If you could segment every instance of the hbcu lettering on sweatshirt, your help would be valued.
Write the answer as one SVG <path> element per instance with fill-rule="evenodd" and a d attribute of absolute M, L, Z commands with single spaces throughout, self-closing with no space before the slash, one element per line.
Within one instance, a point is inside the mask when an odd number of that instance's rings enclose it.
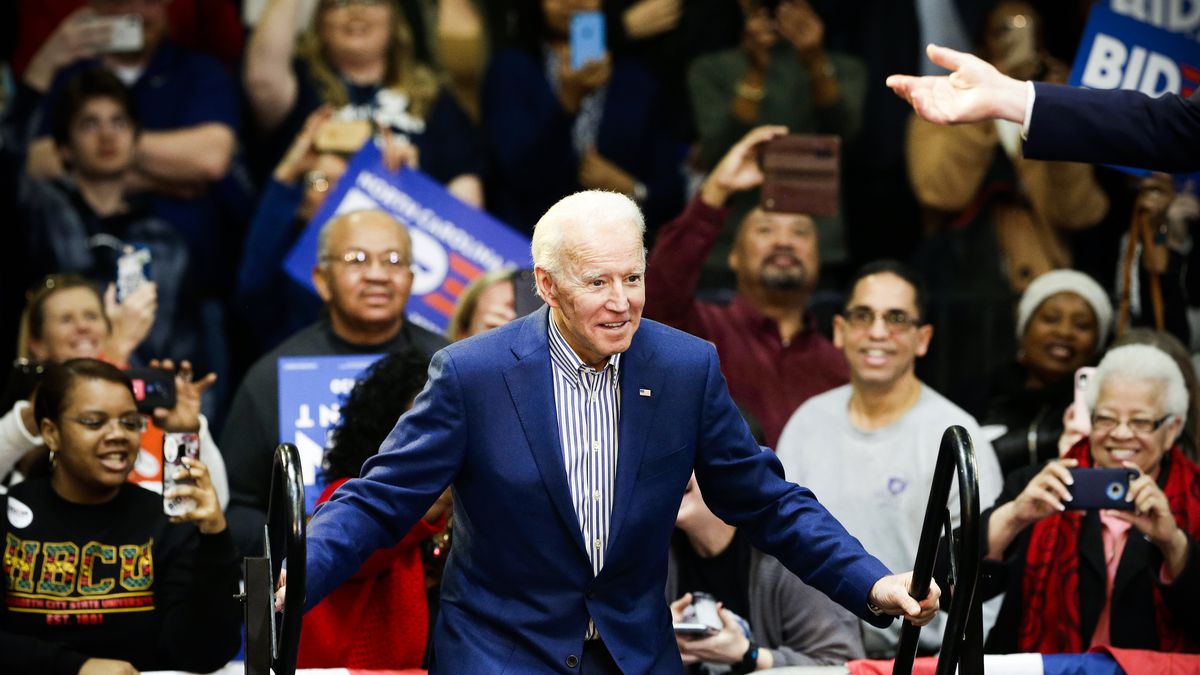
<path fill-rule="evenodd" d="M 152 539 L 143 544 L 112 545 L 91 541 L 81 547 L 74 542 L 45 542 L 21 539 L 8 532 L 5 543 L 3 565 L 6 581 L 6 610 L 12 612 L 44 615 L 46 625 L 102 625 L 108 614 L 154 611 Z"/>

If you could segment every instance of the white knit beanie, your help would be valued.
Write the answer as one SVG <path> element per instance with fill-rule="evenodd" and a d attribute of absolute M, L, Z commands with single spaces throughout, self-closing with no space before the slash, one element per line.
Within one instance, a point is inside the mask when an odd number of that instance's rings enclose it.
<path fill-rule="evenodd" d="M 1016 334 L 1018 341 L 1023 338 L 1028 321 L 1036 309 L 1049 297 L 1062 292 L 1070 292 L 1084 299 L 1091 307 L 1096 317 L 1098 326 L 1098 338 L 1095 349 L 1096 353 L 1102 352 L 1112 325 L 1113 311 L 1111 303 L 1106 292 L 1096 281 L 1086 274 L 1071 269 L 1057 269 L 1045 273 L 1032 280 L 1022 295 L 1018 305 L 1017 329 Z"/>

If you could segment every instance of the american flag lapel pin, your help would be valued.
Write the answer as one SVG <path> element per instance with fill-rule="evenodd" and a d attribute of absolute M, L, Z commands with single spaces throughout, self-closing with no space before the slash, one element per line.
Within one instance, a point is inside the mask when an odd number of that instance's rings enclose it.
<path fill-rule="evenodd" d="M 651 397 L 652 393 L 650 389 L 642 388 L 639 391 L 639 395 L 643 397 Z"/>

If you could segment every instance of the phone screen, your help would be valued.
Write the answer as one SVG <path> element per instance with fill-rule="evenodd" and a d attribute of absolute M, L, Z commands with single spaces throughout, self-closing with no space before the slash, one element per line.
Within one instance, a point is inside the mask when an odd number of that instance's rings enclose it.
<path fill-rule="evenodd" d="M 199 435 L 195 433 L 172 433 L 163 434 L 163 458 L 162 481 L 164 493 L 177 485 L 191 485 L 195 482 L 189 478 L 176 480 L 175 475 L 184 467 L 183 458 L 199 459 L 200 449 Z M 164 496 L 163 501 L 164 513 L 169 516 L 181 515 L 196 508 L 194 499 L 180 497 L 168 498 Z"/>
<path fill-rule="evenodd" d="M 579 70 L 589 61 L 602 59 L 605 51 L 605 27 L 603 14 L 597 11 L 575 13 L 571 16 L 570 29 L 570 40 L 571 66 L 573 70 Z"/>

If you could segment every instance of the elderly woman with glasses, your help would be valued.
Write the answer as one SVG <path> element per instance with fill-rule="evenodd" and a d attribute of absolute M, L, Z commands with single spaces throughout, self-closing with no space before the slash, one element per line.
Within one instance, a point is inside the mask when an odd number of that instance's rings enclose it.
<path fill-rule="evenodd" d="M 116 367 L 98 360 L 80 358 L 47 368 L 34 406 L 42 437 L 52 453 L 50 476 L 32 478 L 13 487 L 0 501 L 8 516 L 0 521 L 0 538 L 4 543 L 3 573 L 7 581 L 0 617 L 0 673 L 122 673 L 161 669 L 209 672 L 225 664 L 239 647 L 238 558 L 206 466 L 198 460 L 186 459 L 174 478 L 186 482 L 164 495 L 193 500 L 194 508 L 171 519 L 164 512 L 164 497 L 127 482 L 134 465 L 145 420 L 137 411 L 131 380 Z M 196 429 L 198 413 L 194 410 L 167 425 L 168 430 Z"/>
<path fill-rule="evenodd" d="M 1193 615 L 1200 598 L 1200 490 L 1200 469 L 1181 452 L 1177 442 L 1188 408 L 1188 395 L 1181 372 L 1169 355 L 1149 345 L 1129 345 L 1111 349 L 1101 362 L 1088 392 L 1093 430 L 1061 459 L 1013 473 L 995 506 L 984 514 L 985 548 L 984 594 L 1007 590 L 1004 605 L 986 644 L 989 652 L 1081 652 L 1098 645 L 1176 652 L 1200 652 L 1200 624 Z M 1127 469 L 1137 474 L 1126 491 L 1131 510 L 1080 510 L 1072 508 L 1073 470 L 1091 468 Z"/>

